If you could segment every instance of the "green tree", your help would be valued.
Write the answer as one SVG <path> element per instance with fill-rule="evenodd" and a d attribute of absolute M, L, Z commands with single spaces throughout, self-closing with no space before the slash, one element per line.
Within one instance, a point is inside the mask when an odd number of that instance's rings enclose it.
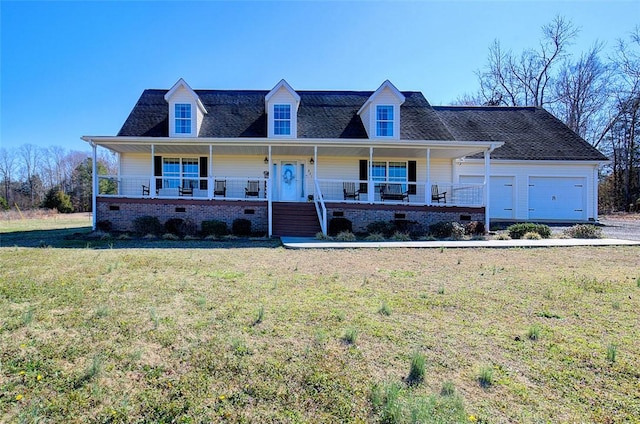
<path fill-rule="evenodd" d="M 73 212 L 73 208 L 70 196 L 62 191 L 58 185 L 48 191 L 43 202 L 42 207 L 50 209 L 55 209 L 62 213 L 69 213 Z"/>

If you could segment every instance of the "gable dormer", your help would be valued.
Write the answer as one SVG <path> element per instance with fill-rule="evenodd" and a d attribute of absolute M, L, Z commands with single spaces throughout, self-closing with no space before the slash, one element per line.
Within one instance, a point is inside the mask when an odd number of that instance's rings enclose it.
<path fill-rule="evenodd" d="M 377 138 L 400 139 L 400 106 L 405 102 L 405 96 L 387 79 L 368 99 L 358 112 L 367 132 L 369 138 Z"/>
<path fill-rule="evenodd" d="M 169 105 L 169 137 L 197 137 L 199 133 L 203 120 L 204 116 L 207 112 L 199 97 L 182 78 L 163 96 Z"/>
<path fill-rule="evenodd" d="M 300 97 L 283 78 L 265 97 L 265 109 L 267 116 L 267 133 L 269 138 L 297 138 L 297 113 L 300 102 Z"/>

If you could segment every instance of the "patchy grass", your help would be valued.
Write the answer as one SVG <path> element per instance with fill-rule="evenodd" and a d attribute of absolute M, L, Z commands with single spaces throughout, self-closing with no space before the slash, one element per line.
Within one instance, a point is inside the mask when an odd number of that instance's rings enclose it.
<path fill-rule="evenodd" d="M 278 247 L 241 247 L 225 249 L 210 241 L 198 243 L 155 240 L 155 249 L 139 249 L 129 240 L 125 248 L 52 248 L 0 247 L 0 422 L 406 422 L 415 417 L 421 422 L 633 422 L 640 414 L 637 382 L 640 378 L 640 341 L 637 336 L 637 312 L 640 308 L 637 266 L 639 247 L 516 249 L 470 249 L 288 250 Z M 405 384 L 413 351 L 424 355 L 420 365 L 421 385 Z M 479 385 L 479 371 L 486 367 L 491 370 L 491 386 Z M 535 325 L 542 335 L 534 343 L 523 335 Z M 392 315 L 379 314 L 380 304 L 394 305 Z"/>

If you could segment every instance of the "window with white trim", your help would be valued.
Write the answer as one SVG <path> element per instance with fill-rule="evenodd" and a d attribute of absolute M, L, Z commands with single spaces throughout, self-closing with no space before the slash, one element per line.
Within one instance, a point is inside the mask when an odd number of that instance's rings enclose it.
<path fill-rule="evenodd" d="M 163 157 L 162 173 L 163 180 L 162 187 L 165 188 L 176 188 L 180 187 L 185 188 L 199 188 L 199 162 L 198 158 L 175 158 Z"/>
<path fill-rule="evenodd" d="M 376 137 L 394 137 L 394 107 L 391 105 L 378 105 L 376 108 Z"/>
<path fill-rule="evenodd" d="M 274 135 L 291 135 L 291 104 L 275 104 L 273 108 L 273 121 Z"/>
<path fill-rule="evenodd" d="M 372 164 L 372 168 L 371 173 L 373 181 L 407 183 L 407 171 L 408 167 L 406 161 L 374 161 Z M 379 192 L 380 184 L 375 184 L 376 192 Z M 403 190 L 406 190 L 406 185 L 402 184 Z"/>
<path fill-rule="evenodd" d="M 191 104 L 177 103 L 175 105 L 175 133 L 180 134 L 191 134 Z"/>

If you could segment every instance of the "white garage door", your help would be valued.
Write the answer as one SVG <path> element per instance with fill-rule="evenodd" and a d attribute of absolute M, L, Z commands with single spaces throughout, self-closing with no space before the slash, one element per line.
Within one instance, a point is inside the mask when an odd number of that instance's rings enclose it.
<path fill-rule="evenodd" d="M 514 219 L 514 176 L 492 176 L 490 179 L 490 193 L 489 210 L 490 218 L 495 219 Z M 484 180 L 484 176 L 460 176 L 460 183 L 482 184 Z"/>
<path fill-rule="evenodd" d="M 568 177 L 529 177 L 529 219 L 536 219 L 561 220 L 586 220 L 586 182 L 584 178 Z"/>

